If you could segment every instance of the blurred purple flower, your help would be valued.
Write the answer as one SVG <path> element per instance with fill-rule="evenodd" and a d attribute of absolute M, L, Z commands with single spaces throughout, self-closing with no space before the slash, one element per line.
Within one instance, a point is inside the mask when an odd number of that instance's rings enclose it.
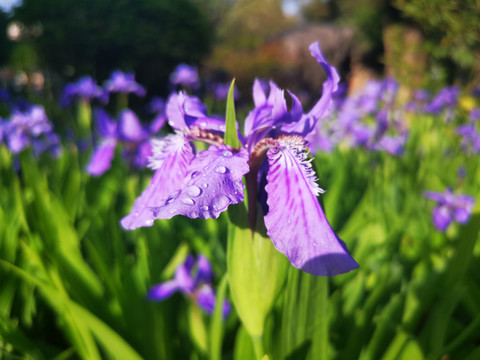
<path fill-rule="evenodd" d="M 162 301 L 168 298 L 178 291 L 188 296 L 202 309 L 208 314 L 212 314 L 215 308 L 216 297 L 211 283 L 213 275 L 209 261 L 204 255 L 200 254 L 197 258 L 196 262 L 192 255 L 187 256 L 185 262 L 177 267 L 174 278 L 170 280 L 151 287 L 147 296 L 150 300 Z M 223 318 L 226 319 L 231 311 L 231 307 L 228 301 L 225 299 L 222 309 Z"/>
<path fill-rule="evenodd" d="M 434 226 L 440 231 L 444 232 L 453 220 L 461 224 L 467 223 L 471 215 L 475 202 L 474 198 L 467 195 L 454 195 L 451 189 L 447 188 L 445 192 L 441 193 L 429 191 L 424 192 L 424 196 L 429 199 L 436 201 L 438 205 L 433 209 L 432 216 Z"/>
<path fill-rule="evenodd" d="M 71 104 L 71 103 L 75 98 L 79 98 L 85 101 L 89 102 L 93 99 L 96 98 L 100 99 L 103 103 L 106 103 L 108 99 L 108 94 L 104 92 L 90 76 L 84 76 L 77 80 L 76 82 L 68 84 L 64 88 L 61 100 L 61 105 L 65 107 Z"/>
<path fill-rule="evenodd" d="M 456 133 L 462 137 L 461 144 L 462 148 L 468 153 L 473 154 L 480 154 L 480 135 L 473 124 L 466 124 L 457 127 Z"/>
<path fill-rule="evenodd" d="M 130 165 L 137 168 L 143 168 L 147 165 L 148 157 L 152 155 L 151 144 L 150 137 L 159 130 L 157 121 L 153 121 L 150 127 L 142 127 L 135 113 L 128 109 L 123 110 L 119 115 L 118 123 L 115 123 L 103 109 L 97 109 L 95 113 L 96 117 L 98 131 L 102 137 L 99 145 L 94 151 L 86 169 L 89 174 L 93 176 L 100 176 L 110 168 L 111 164 L 117 145 L 123 145 L 124 151 L 124 156 Z"/>
<path fill-rule="evenodd" d="M 429 104 L 426 106 L 425 111 L 432 114 L 440 114 L 443 110 L 453 109 L 457 105 L 459 93 L 459 89 L 454 86 L 450 87 L 446 87 L 439 91 Z"/>
<path fill-rule="evenodd" d="M 348 272 L 359 266 L 349 254 L 345 245 L 332 230 L 316 197 L 323 192 L 318 185 L 306 149 L 305 137 L 315 129 L 317 122 L 330 114 L 332 107 L 332 93 L 336 90 L 339 79 L 336 69 L 325 60 L 317 42 L 310 45 L 310 51 L 327 74 L 321 97 L 308 113 L 304 113 L 301 103 L 293 93 L 289 92 L 293 105 L 288 109 L 284 92 L 271 81 L 268 88 L 256 79 L 253 86 L 254 109 L 250 111 L 245 121 L 243 136 L 239 135 L 243 147 L 237 150 L 225 145 L 219 133 L 225 130 L 224 121 L 206 116 L 205 106 L 196 98 L 181 93 L 172 95 L 167 102 L 167 115 L 170 125 L 178 132 L 156 142 L 150 164 L 156 171 L 150 184 L 135 202 L 131 212 L 121 222 L 123 227 L 130 230 L 143 226 L 153 226 L 153 219 L 168 219 L 179 214 L 193 218 L 216 218 L 231 205 L 244 201 L 242 178 L 245 174 L 250 205 L 259 200 L 266 214 L 264 218 L 268 234 L 277 250 L 285 254 L 293 266 L 314 275 L 331 276 Z M 210 148 L 195 155 L 193 140 L 200 140 L 210 144 Z M 256 219 L 254 205 L 250 209 L 250 219 Z M 285 209 L 292 209 L 286 216 Z M 257 187 L 260 193 L 257 199 Z"/>
<path fill-rule="evenodd" d="M 475 122 L 479 120 L 480 118 L 480 108 L 472 109 L 469 115 L 469 121 L 471 122 Z"/>
<path fill-rule="evenodd" d="M 200 86 L 200 81 L 197 68 L 194 66 L 187 65 L 182 63 L 177 66 L 174 71 L 170 76 L 170 84 L 175 86 L 179 85 L 187 89 L 198 89 Z"/>
<path fill-rule="evenodd" d="M 123 72 L 119 70 L 115 70 L 111 75 L 109 80 L 104 83 L 104 89 L 110 93 L 114 92 L 127 93 L 133 93 L 140 97 L 145 96 L 146 92 L 145 88 L 136 82 L 134 74 L 131 72 Z"/>
<path fill-rule="evenodd" d="M 230 82 L 219 83 L 221 82 L 215 82 L 210 85 L 210 90 L 212 93 L 215 100 L 224 100 L 227 98 L 230 86 Z M 238 100 L 240 96 L 238 89 L 235 84 L 234 87 L 234 100 Z"/>
<path fill-rule="evenodd" d="M 8 121 L 3 123 L 2 128 L 3 137 L 5 138 L 7 145 L 11 152 L 15 154 L 20 152 L 32 144 L 39 149 L 35 152 L 38 156 L 42 151 L 41 145 L 43 141 L 59 147 L 58 137 L 52 133 L 52 126 L 48 119 L 43 106 L 36 105 L 31 107 L 28 111 L 22 112 L 15 110 Z M 54 154 L 58 153 L 58 149 L 55 148 Z M 50 148 L 50 146 L 46 146 L 45 149 Z"/>

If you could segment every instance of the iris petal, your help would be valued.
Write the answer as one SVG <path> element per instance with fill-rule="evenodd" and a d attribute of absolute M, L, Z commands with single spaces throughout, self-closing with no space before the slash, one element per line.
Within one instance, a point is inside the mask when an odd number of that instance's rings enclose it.
<path fill-rule="evenodd" d="M 266 188 L 269 211 L 265 218 L 267 233 L 278 250 L 287 256 L 293 266 L 314 275 L 332 276 L 348 272 L 359 266 L 348 253 L 344 244 L 336 235 L 330 226 L 320 206 L 316 196 L 320 190 L 314 180 L 314 175 L 303 154 L 303 149 L 295 144 L 285 144 L 270 149 L 267 154 L 269 165 Z"/>
<path fill-rule="evenodd" d="M 152 226 L 154 218 L 149 208 L 163 204 L 169 195 L 174 191 L 181 188 L 188 170 L 188 166 L 194 157 L 192 148 L 182 134 L 170 135 L 154 148 L 154 155 L 151 160 L 151 165 L 156 171 L 149 185 L 135 201 L 130 214 L 125 217 L 120 221 L 123 228 L 130 230 L 145 226 Z"/>
<path fill-rule="evenodd" d="M 90 161 L 87 166 L 86 170 L 90 175 L 95 176 L 100 176 L 109 169 L 110 169 L 112 160 L 115 152 L 115 148 L 117 143 L 115 139 L 110 138 L 104 140 L 97 149 L 95 149 Z"/>
<path fill-rule="evenodd" d="M 169 219 L 176 215 L 183 215 L 192 218 L 218 218 L 221 212 L 225 211 L 229 205 L 242 202 L 244 198 L 242 178 L 249 170 L 247 153 L 244 148 L 235 154 L 230 147 L 222 146 L 212 146 L 207 150 L 200 152 L 191 163 L 189 167 L 189 173 L 182 189 L 171 194 L 162 206 L 151 209 L 156 219 Z"/>

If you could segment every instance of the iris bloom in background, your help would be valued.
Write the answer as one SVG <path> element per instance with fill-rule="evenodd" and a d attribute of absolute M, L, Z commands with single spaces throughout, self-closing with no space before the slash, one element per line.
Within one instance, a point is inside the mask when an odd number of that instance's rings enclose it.
<path fill-rule="evenodd" d="M 50 150 L 52 155 L 56 156 L 60 154 L 60 142 L 58 136 L 53 133 L 53 128 L 42 106 L 36 105 L 25 111 L 14 110 L 9 120 L 1 125 L 4 140 L 11 152 L 15 154 L 20 152 L 32 144 L 34 154 L 37 156 L 46 150 Z"/>
<path fill-rule="evenodd" d="M 427 106 L 426 104 L 425 111 L 428 113 L 437 115 L 443 113 L 447 122 L 453 119 L 455 108 L 458 102 L 459 92 L 459 88 L 454 86 L 446 87 L 439 91 L 437 94 Z"/>
<path fill-rule="evenodd" d="M 84 76 L 77 80 L 76 82 L 68 84 L 64 88 L 61 100 L 61 105 L 65 107 L 71 104 L 73 100 L 77 98 L 90 103 L 92 99 L 96 98 L 105 103 L 108 101 L 108 94 L 104 92 L 102 88 L 98 86 L 96 82 L 89 76 Z"/>
<path fill-rule="evenodd" d="M 461 224 L 467 223 L 471 215 L 475 202 L 474 198 L 467 195 L 454 195 L 451 189 L 447 188 L 445 192 L 441 193 L 429 191 L 424 192 L 424 196 L 429 199 L 433 200 L 437 202 L 437 206 L 433 209 L 432 216 L 434 226 L 440 231 L 445 232 L 453 220 Z"/>
<path fill-rule="evenodd" d="M 128 94 L 129 93 L 133 93 L 140 97 L 145 96 L 146 92 L 145 88 L 136 82 L 134 74 L 131 72 L 123 72 L 119 70 L 115 70 L 111 75 L 109 80 L 104 83 L 104 88 L 108 93 L 116 92 Z"/>
<path fill-rule="evenodd" d="M 128 109 L 122 111 L 119 115 L 118 123 L 115 123 L 105 111 L 101 109 L 97 109 L 96 113 L 97 127 L 102 138 L 99 145 L 94 151 L 87 167 L 87 172 L 93 176 L 100 176 L 110 168 L 111 164 L 117 145 L 123 145 L 124 151 L 124 156 L 132 167 L 143 168 L 146 166 L 148 158 L 152 153 L 150 138 L 153 134 L 157 133 L 164 124 L 164 118 L 158 118 L 148 127 L 143 127 L 134 112 Z"/>
<path fill-rule="evenodd" d="M 204 255 L 200 254 L 196 262 L 192 255 L 187 256 L 185 262 L 176 268 L 175 275 L 173 279 L 151 287 L 147 296 L 152 300 L 159 301 L 165 300 L 178 291 L 186 295 L 190 298 L 202 309 L 208 314 L 212 314 L 214 310 L 216 300 L 215 293 L 212 286 L 212 277 L 213 275 L 209 261 Z M 228 301 L 225 300 L 222 307 L 223 318 L 225 319 L 231 311 L 231 307 Z"/>
<path fill-rule="evenodd" d="M 329 114 L 332 101 L 331 97 L 337 86 L 339 79 L 336 69 L 328 64 L 322 54 L 318 42 L 310 46 L 311 53 L 327 73 L 328 79 L 323 85 L 323 95 L 308 113 L 304 113 L 299 99 L 291 92 L 292 108 L 288 110 L 284 92 L 271 81 L 267 90 L 257 79 L 253 87 L 253 96 L 255 107 L 246 117 L 243 136 L 239 134 L 242 145 L 238 150 L 224 144 L 221 134 L 225 129 L 224 121 L 206 116 L 205 106 L 196 98 L 181 93 L 172 95 L 168 100 L 166 112 L 169 124 L 178 132 L 156 142 L 149 166 L 156 171 L 150 184 L 135 202 L 131 212 L 121 222 L 123 227 L 130 230 L 143 226 L 152 226 L 155 219 L 168 219 L 176 215 L 183 215 L 192 218 L 217 218 L 229 205 L 243 202 L 244 195 L 242 179 L 245 174 L 250 207 L 248 216 L 255 221 L 257 199 L 262 205 L 267 233 L 278 251 L 286 255 L 292 265 L 311 274 L 332 276 L 350 271 L 359 266 L 349 254 L 345 245 L 331 229 L 316 196 L 323 192 L 318 186 L 306 149 L 305 136 L 312 132 L 318 120 Z M 211 145 L 208 149 L 197 153 L 193 143 L 195 139 Z"/>
<path fill-rule="evenodd" d="M 230 86 L 230 82 L 214 82 L 209 85 L 209 90 L 212 94 L 215 100 L 224 100 L 227 98 Z M 234 100 L 238 100 L 240 96 L 240 94 L 235 84 L 234 89 Z"/>
<path fill-rule="evenodd" d="M 174 71 L 170 76 L 170 84 L 174 86 L 178 85 L 183 87 L 187 89 L 198 89 L 200 86 L 200 81 L 197 68 L 194 66 L 187 65 L 182 63 L 177 66 Z"/>

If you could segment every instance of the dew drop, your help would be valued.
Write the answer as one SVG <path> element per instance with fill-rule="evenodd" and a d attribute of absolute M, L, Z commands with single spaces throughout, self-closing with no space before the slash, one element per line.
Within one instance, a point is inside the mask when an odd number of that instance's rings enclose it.
<path fill-rule="evenodd" d="M 231 157 L 233 155 L 231 151 L 227 150 L 224 150 L 222 153 L 223 156 L 226 157 Z"/>
<path fill-rule="evenodd" d="M 139 216 L 139 213 L 137 212 L 135 212 L 134 216 L 137 217 Z"/>
<path fill-rule="evenodd" d="M 203 189 L 205 189 L 209 186 L 208 185 L 207 183 L 203 183 L 202 186 Z"/>
<path fill-rule="evenodd" d="M 221 195 L 223 196 L 216 197 L 213 201 L 213 208 L 218 211 L 222 211 L 223 210 L 229 205 L 230 201 L 230 200 L 227 196 Z"/>
<path fill-rule="evenodd" d="M 209 206 L 205 205 L 203 205 L 202 207 L 201 205 L 201 210 L 206 211 L 210 210 L 209 209 Z"/>
<path fill-rule="evenodd" d="M 146 220 L 145 223 L 146 226 L 152 226 L 154 222 L 154 220 L 148 219 L 150 220 Z"/>
<path fill-rule="evenodd" d="M 201 122 L 200 125 L 200 127 L 205 128 L 207 127 L 207 123 L 205 122 Z"/>
<path fill-rule="evenodd" d="M 195 204 L 194 200 L 193 200 L 189 198 L 184 198 L 180 201 L 184 204 L 187 205 L 193 205 Z"/>
<path fill-rule="evenodd" d="M 205 211 L 200 214 L 200 218 L 204 219 L 208 219 L 210 216 L 209 212 L 207 211 Z"/>
<path fill-rule="evenodd" d="M 187 187 L 186 192 L 186 194 L 190 196 L 195 197 L 199 196 L 201 192 L 201 190 L 198 186 L 194 185 L 190 185 L 192 186 Z"/>
<path fill-rule="evenodd" d="M 197 177 L 197 176 L 201 175 L 201 172 L 199 171 L 194 171 L 191 175 L 191 177 L 192 179 Z"/>
<path fill-rule="evenodd" d="M 168 120 L 168 124 L 173 127 L 174 123 L 174 122 L 170 120 L 169 122 Z"/>
<path fill-rule="evenodd" d="M 190 218 L 197 218 L 198 217 L 198 213 L 197 212 L 193 212 L 191 213 L 190 214 Z"/>
<path fill-rule="evenodd" d="M 219 167 L 216 167 L 214 171 L 217 173 L 222 174 L 226 173 L 227 170 L 226 167 L 222 166 L 217 166 Z"/>

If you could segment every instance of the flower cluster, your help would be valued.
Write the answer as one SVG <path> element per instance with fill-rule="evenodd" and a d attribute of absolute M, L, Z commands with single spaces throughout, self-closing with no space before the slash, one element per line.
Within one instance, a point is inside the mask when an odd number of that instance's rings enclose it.
<path fill-rule="evenodd" d="M 48 149 L 53 156 L 58 156 L 61 150 L 59 138 L 53 131 L 52 125 L 48 119 L 43 107 L 38 105 L 32 105 L 26 111 L 14 110 L 8 120 L 4 121 L 0 120 L 0 141 L 5 141 L 8 147 L 12 153 L 16 154 L 22 151 L 31 145 L 34 153 L 36 157 Z"/>
<path fill-rule="evenodd" d="M 177 132 L 155 143 L 149 166 L 156 171 L 150 184 L 135 202 L 131 212 L 120 222 L 124 228 L 131 230 L 144 226 L 152 226 L 155 219 L 168 219 L 176 215 L 183 215 L 192 218 L 217 218 L 229 205 L 243 202 L 244 196 L 242 178 L 246 175 L 250 219 L 255 219 L 256 204 L 258 200 L 264 212 L 267 233 L 278 251 L 286 255 L 292 265 L 311 274 L 331 276 L 347 272 L 359 266 L 349 254 L 345 245 L 332 230 L 317 200 L 317 195 L 323 191 L 318 186 L 306 149 L 306 137 L 315 130 L 317 122 L 330 114 L 332 101 L 332 94 L 337 88 L 339 77 L 335 68 L 325 60 L 317 42 L 310 45 L 311 54 L 327 73 L 327 79 L 323 85 L 322 96 L 309 112 L 304 113 L 300 100 L 291 91 L 292 107 L 288 109 L 284 92 L 271 81 L 267 90 L 257 79 L 253 87 L 254 107 L 245 119 L 244 132 L 239 135 L 242 147 L 236 149 L 224 144 L 222 134 L 225 130 L 224 120 L 208 116 L 205 107 L 198 98 L 181 93 L 171 95 L 167 102 L 166 113 L 170 126 Z M 193 141 L 202 141 L 210 145 L 208 149 L 197 152 Z"/>
<path fill-rule="evenodd" d="M 393 155 L 402 155 L 408 134 L 403 122 L 402 113 L 395 108 L 396 96 L 399 85 L 392 79 L 386 79 L 382 81 L 376 80 L 369 81 L 360 93 L 344 98 L 339 94 L 345 94 L 345 89 L 341 88 L 338 94 L 334 94 L 335 98 L 333 116 L 325 118 L 319 122 L 315 130 L 309 135 L 308 139 L 311 145 L 312 151 L 332 151 L 335 146 L 341 143 L 349 147 L 363 147 L 371 151 L 385 151 Z"/>
<path fill-rule="evenodd" d="M 102 138 L 99 145 L 94 151 L 91 159 L 87 167 L 87 171 L 90 175 L 97 176 L 101 175 L 111 167 L 111 162 L 114 156 L 115 149 L 119 144 L 123 145 L 124 151 L 124 157 L 130 165 L 136 168 L 144 168 L 147 164 L 148 157 L 152 155 L 151 136 L 159 131 L 165 122 L 165 117 L 158 115 L 152 123 L 147 127 L 142 126 L 134 112 L 128 109 L 123 110 L 118 117 L 118 123 L 114 122 L 106 112 L 100 108 L 96 110 L 97 129 Z"/>

